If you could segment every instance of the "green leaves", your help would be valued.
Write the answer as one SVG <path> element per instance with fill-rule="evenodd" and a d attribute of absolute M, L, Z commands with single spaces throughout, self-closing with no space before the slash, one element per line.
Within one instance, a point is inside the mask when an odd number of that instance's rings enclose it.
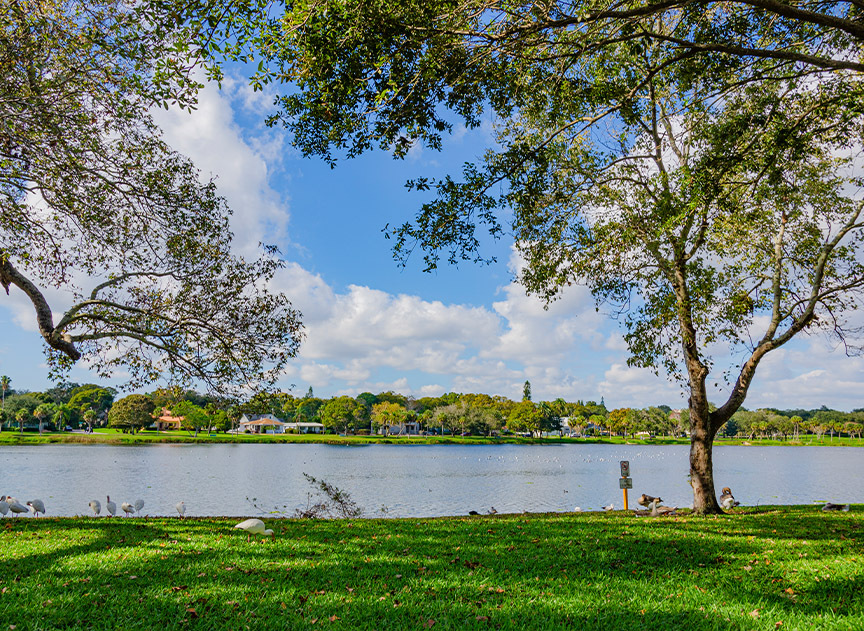
<path fill-rule="evenodd" d="M 201 60 L 191 38 L 220 22 L 220 7 L 197 2 L 182 8 L 160 0 L 130 6 L 114 0 L 66 4 L 45 0 L 14 2 L 0 18 L 0 122 L 0 281 L 19 287 L 32 302 L 53 370 L 60 374 L 83 355 L 103 377 L 126 371 L 130 386 L 141 386 L 169 373 L 182 382 L 197 380 L 218 391 L 272 384 L 289 358 L 295 354 L 301 338 L 299 316 L 285 296 L 266 287 L 282 264 L 272 249 L 250 262 L 232 254 L 227 207 L 212 182 L 202 182 L 196 167 L 165 144 L 149 112 L 154 105 L 192 108 L 199 85 L 191 76 Z M 73 305 L 56 320 L 42 287 L 64 288 Z"/>

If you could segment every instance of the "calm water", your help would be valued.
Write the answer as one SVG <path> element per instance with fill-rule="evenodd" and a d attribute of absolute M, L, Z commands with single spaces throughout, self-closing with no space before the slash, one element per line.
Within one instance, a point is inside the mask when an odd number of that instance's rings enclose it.
<path fill-rule="evenodd" d="M 629 460 L 634 484 L 630 500 L 642 492 L 662 496 L 668 505 L 691 506 L 692 494 L 687 480 L 688 446 L 551 445 L 537 446 L 418 446 L 384 445 L 357 446 L 257 445 L 157 445 L 135 446 L 80 445 L 0 446 L 0 495 L 14 495 L 20 500 L 44 499 L 49 515 L 89 514 L 88 501 L 111 495 L 116 502 L 145 500 L 144 514 L 156 515 L 173 514 L 175 504 L 183 499 L 190 515 L 257 515 L 248 498 L 267 510 L 278 508 L 289 511 L 306 504 L 310 487 L 301 474 L 308 473 L 346 490 L 371 515 L 384 505 L 391 517 L 458 515 L 473 510 L 483 513 L 493 506 L 500 512 L 594 510 L 612 502 L 623 505 L 618 483 L 619 460 Z M 714 447 L 715 477 L 718 487 L 729 486 L 743 504 L 806 504 L 817 500 L 864 503 L 864 449 L 820 447 L 725 447 Z"/>

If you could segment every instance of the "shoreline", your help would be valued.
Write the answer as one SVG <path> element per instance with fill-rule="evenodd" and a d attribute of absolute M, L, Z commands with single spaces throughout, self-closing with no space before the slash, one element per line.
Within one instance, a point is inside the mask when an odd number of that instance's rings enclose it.
<path fill-rule="evenodd" d="M 0 446 L 9 445 L 80 444 L 140 445 L 145 444 L 320 444 L 354 446 L 379 444 L 406 445 L 564 445 L 599 444 L 653 446 L 690 445 L 689 438 L 660 437 L 653 439 L 642 439 L 615 437 L 592 437 L 578 438 L 556 437 L 531 438 L 515 436 L 500 437 L 422 436 L 345 436 L 332 434 L 316 435 L 245 435 L 221 434 L 213 435 L 201 434 L 197 436 L 184 432 L 143 432 L 135 434 L 126 434 L 110 430 L 98 430 L 92 434 L 61 432 L 46 432 L 41 435 L 31 432 L 20 433 L 12 430 L 0 431 Z M 864 439 L 829 437 L 818 438 L 814 437 L 796 440 L 756 439 L 716 439 L 713 446 L 864 447 Z"/>

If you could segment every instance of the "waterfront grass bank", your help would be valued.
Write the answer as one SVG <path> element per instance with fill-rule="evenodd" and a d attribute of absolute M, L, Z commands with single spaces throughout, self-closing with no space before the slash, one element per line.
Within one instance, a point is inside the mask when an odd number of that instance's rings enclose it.
<path fill-rule="evenodd" d="M 20 629 L 70 628 L 262 629 L 266 628 L 425 629 L 863 629 L 864 621 L 864 507 L 857 505 L 849 513 L 826 513 L 809 506 L 763 507 L 717 517 L 638 518 L 624 513 L 538 514 L 459 518 L 335 521 L 266 520 L 277 537 L 248 543 L 245 534 L 232 528 L 239 518 L 176 519 L 166 518 L 7 518 L 0 523 L 0 545 L 4 551 L 4 570 L 0 578 L 0 613 L 5 627 Z"/>
<path fill-rule="evenodd" d="M 478 436 L 398 436 L 318 434 L 259 434 L 199 433 L 180 431 L 144 431 L 133 434 L 111 429 L 99 429 L 91 434 L 75 432 L 45 432 L 41 435 L 35 432 L 20 432 L 6 429 L 0 433 L 0 445 L 33 445 L 62 443 L 81 444 L 126 444 L 130 445 L 168 443 L 187 443 L 191 444 L 222 443 L 324 444 L 345 445 L 386 444 L 417 445 L 452 444 L 581 444 L 690 445 L 689 438 L 678 438 L 663 436 L 649 439 L 615 436 L 603 436 L 574 438 L 554 436 L 535 438 L 512 435 L 486 437 Z M 721 438 L 715 439 L 715 445 L 766 446 L 841 446 L 864 447 L 864 439 L 846 437 L 808 436 L 799 439 L 781 440 L 765 439 Z"/>

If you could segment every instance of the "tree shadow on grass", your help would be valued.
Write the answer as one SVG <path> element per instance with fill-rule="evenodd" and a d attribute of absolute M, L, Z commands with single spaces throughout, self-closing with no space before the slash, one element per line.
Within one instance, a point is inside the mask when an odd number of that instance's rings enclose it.
<path fill-rule="evenodd" d="M 268 520 L 278 537 L 249 543 L 229 519 L 30 519 L 0 531 L 0 544 L 6 552 L 7 568 L 0 583 L 0 612 L 8 622 L 27 629 L 28 620 L 42 620 L 45 628 L 136 628 L 314 628 L 324 624 L 356 629 L 378 628 L 655 629 L 772 628 L 777 620 L 787 629 L 815 622 L 827 628 L 853 628 L 864 619 L 862 573 L 847 564 L 834 568 L 835 555 L 864 554 L 860 541 L 861 516 L 826 514 L 808 509 L 711 518 L 640 519 L 627 515 L 521 515 L 423 520 L 314 521 Z"/>

